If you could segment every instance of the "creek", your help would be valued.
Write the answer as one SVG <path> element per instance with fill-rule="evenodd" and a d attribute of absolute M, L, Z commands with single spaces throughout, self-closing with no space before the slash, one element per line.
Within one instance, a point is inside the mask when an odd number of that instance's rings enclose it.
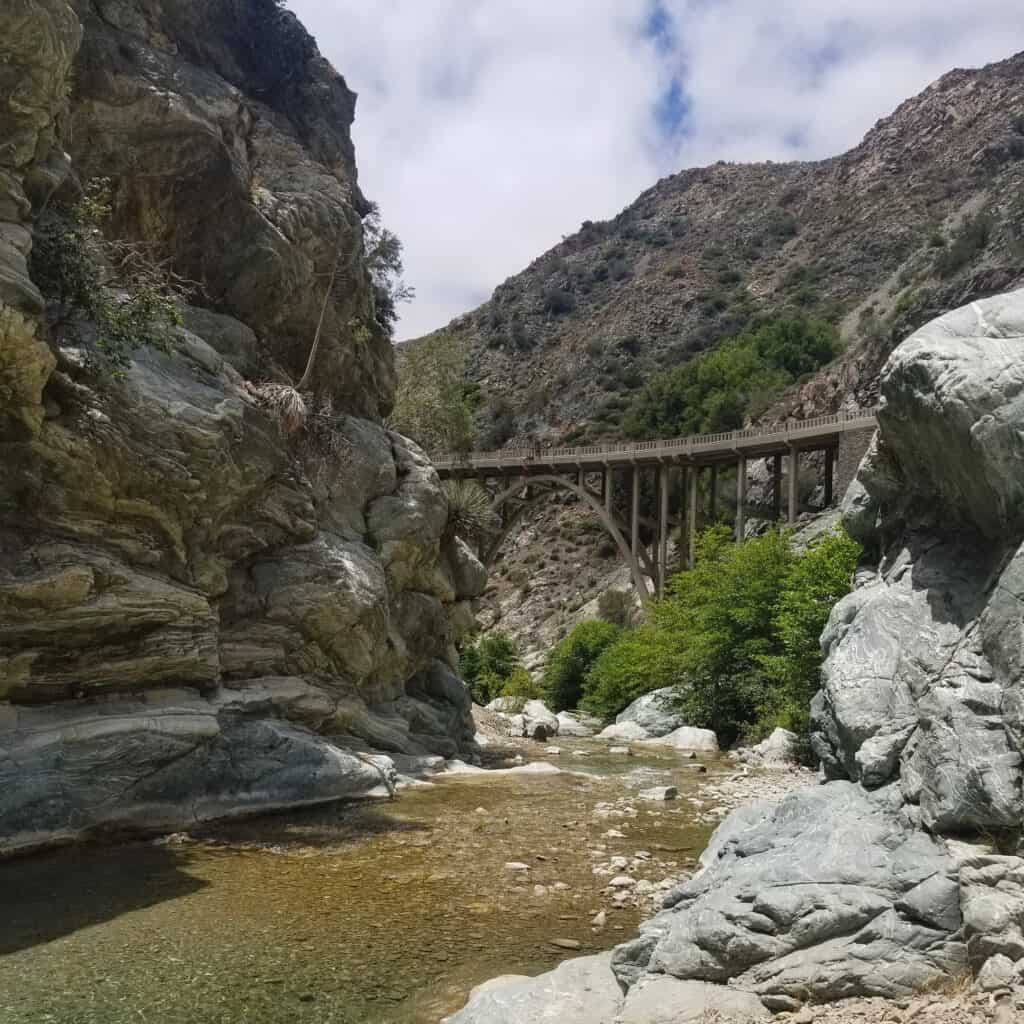
<path fill-rule="evenodd" d="M 539 974 L 566 957 L 600 951 L 629 938 L 652 904 L 612 908 L 608 874 L 593 873 L 617 854 L 631 861 L 624 873 L 656 883 L 692 870 L 714 826 L 697 805 L 702 788 L 734 770 L 727 759 L 705 759 L 706 775 L 671 749 L 634 749 L 634 756 L 610 755 L 603 743 L 560 740 L 561 757 L 548 757 L 540 744 L 521 748 L 527 760 L 551 760 L 565 770 L 559 773 L 440 775 L 431 784 L 407 787 L 391 802 L 334 805 L 207 827 L 175 839 L 72 847 L 0 865 L 0 1019 L 6 1024 L 304 1024 L 432 1024 L 461 1005 L 471 987 L 499 973 Z M 676 785 L 679 799 L 657 803 L 637 798 L 643 788 Z M 607 926 L 595 930 L 591 918 L 606 908 Z M 508 870 L 508 862 L 526 863 L 528 871 Z M 637 863 L 637 850 L 651 855 Z"/>

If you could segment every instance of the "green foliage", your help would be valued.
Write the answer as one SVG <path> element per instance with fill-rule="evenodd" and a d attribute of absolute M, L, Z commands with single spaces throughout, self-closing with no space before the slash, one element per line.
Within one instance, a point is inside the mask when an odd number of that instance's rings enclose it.
<path fill-rule="evenodd" d="M 591 667 L 604 650 L 614 642 L 619 633 L 619 628 L 606 621 L 598 620 L 580 622 L 554 649 L 543 678 L 543 686 L 554 712 L 576 708 L 582 695 L 584 680 Z"/>
<path fill-rule="evenodd" d="M 511 706 L 506 709 L 516 714 L 522 710 L 528 700 L 543 698 L 543 692 L 541 688 L 533 679 L 528 671 L 523 666 L 516 666 L 508 676 L 498 696 L 511 700 Z"/>
<path fill-rule="evenodd" d="M 464 380 L 466 342 L 455 334 L 438 332 L 412 344 L 397 346 L 398 384 L 394 408 L 389 424 L 394 430 L 411 438 L 431 453 L 448 452 L 462 453 L 471 450 L 473 434 L 473 403 Z"/>
<path fill-rule="evenodd" d="M 671 579 L 667 598 L 657 604 L 648 622 L 623 634 L 599 656 L 583 682 L 583 707 L 610 718 L 643 692 L 680 684 L 680 702 L 689 724 L 714 729 L 723 743 L 779 725 L 806 733 L 809 702 L 817 688 L 821 656 L 818 641 L 832 606 L 847 592 L 861 548 L 840 530 L 826 535 L 803 552 L 793 552 L 787 535 L 776 530 L 740 545 L 731 542 L 728 528 L 715 525 L 698 538 L 696 567 Z"/>
<path fill-rule="evenodd" d="M 122 374 L 135 350 L 147 344 L 168 352 L 174 339 L 174 329 L 181 324 L 180 305 L 188 295 L 187 283 L 172 273 L 167 262 L 156 260 L 147 246 L 109 238 L 103 233 L 111 217 L 111 187 L 108 179 L 98 179 L 90 183 L 75 206 L 55 206 L 44 211 L 35 226 L 31 273 L 71 333 L 77 333 L 77 323 L 83 319 L 91 322 L 96 336 L 90 353 L 113 374 Z"/>
<path fill-rule="evenodd" d="M 838 352 L 838 332 L 829 323 L 801 316 L 790 316 L 771 321 L 753 332 L 729 339 L 712 351 L 655 376 L 638 395 L 623 420 L 623 430 L 633 438 L 656 438 L 732 430 L 742 427 L 745 418 L 765 407 L 783 388 L 798 377 L 824 365 Z"/>
<path fill-rule="evenodd" d="M 653 689 L 678 684 L 683 681 L 681 656 L 682 651 L 678 640 L 654 621 L 622 633 L 616 641 L 602 653 L 586 676 L 580 707 L 605 719 L 611 719 L 637 697 Z"/>
<path fill-rule="evenodd" d="M 406 284 L 402 278 L 404 269 L 402 253 L 403 245 L 397 236 L 382 225 L 379 210 L 375 204 L 371 204 L 371 208 L 363 222 L 365 261 L 373 282 L 375 299 L 375 320 L 391 336 L 398 318 L 397 307 L 399 303 L 411 301 L 415 295 L 414 289 Z"/>
<path fill-rule="evenodd" d="M 991 218 L 984 214 L 965 219 L 947 247 L 936 257 L 935 268 L 939 276 L 944 278 L 952 276 L 974 259 L 987 246 L 991 236 L 992 226 Z"/>
<path fill-rule="evenodd" d="M 469 687 L 473 701 L 478 704 L 485 705 L 500 695 L 515 670 L 521 667 L 519 655 L 512 640 L 503 634 L 497 633 L 479 639 L 476 643 L 464 647 L 460 656 L 460 674 Z"/>

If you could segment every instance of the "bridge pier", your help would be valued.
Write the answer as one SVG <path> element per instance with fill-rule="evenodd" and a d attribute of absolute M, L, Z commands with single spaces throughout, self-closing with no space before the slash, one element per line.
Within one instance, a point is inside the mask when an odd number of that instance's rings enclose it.
<path fill-rule="evenodd" d="M 699 469 L 695 466 L 689 466 L 685 469 L 686 477 L 686 498 L 685 515 L 686 521 L 685 538 L 685 564 L 687 569 L 692 569 L 695 563 L 695 542 L 697 526 L 698 476 Z"/>
<path fill-rule="evenodd" d="M 798 504 L 799 450 L 793 445 L 788 454 L 788 510 L 788 523 L 792 525 L 796 523 L 798 512 Z"/>
<path fill-rule="evenodd" d="M 832 507 L 834 500 L 835 451 L 832 447 L 826 449 L 825 454 L 824 491 L 824 507 L 828 508 Z"/>
<path fill-rule="evenodd" d="M 668 541 L 669 486 L 670 480 L 668 466 L 662 465 L 659 469 L 658 491 L 659 497 L 659 515 L 657 573 L 658 571 L 657 590 L 659 598 L 664 596 L 667 575 Z"/>
<path fill-rule="evenodd" d="M 631 550 L 634 558 L 638 555 L 639 541 L 639 510 L 640 488 L 640 469 L 639 465 L 634 465 L 632 475 L 630 532 L 631 530 Z"/>
<path fill-rule="evenodd" d="M 772 487 L 773 509 L 773 517 L 776 521 L 781 518 L 782 500 L 782 456 L 778 454 L 772 457 L 772 466 L 773 482 Z"/>
<path fill-rule="evenodd" d="M 735 525 L 735 537 L 737 541 L 743 541 L 745 537 L 745 523 L 747 492 L 747 458 L 740 454 L 737 466 L 736 506 Z"/>
<path fill-rule="evenodd" d="M 709 500 L 709 522 L 713 525 L 717 519 L 718 509 L 718 478 L 719 468 L 717 463 L 710 466 L 710 480 L 709 487 L 710 491 Z"/>

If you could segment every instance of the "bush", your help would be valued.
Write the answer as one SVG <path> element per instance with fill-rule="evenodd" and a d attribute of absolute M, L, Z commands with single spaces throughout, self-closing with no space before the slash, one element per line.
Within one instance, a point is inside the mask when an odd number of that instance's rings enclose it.
<path fill-rule="evenodd" d="M 671 579 L 668 597 L 657 604 L 649 622 L 623 634 L 601 654 L 584 680 L 582 706 L 609 718 L 646 691 L 682 683 L 679 701 L 689 724 L 713 729 L 725 745 L 742 735 L 760 734 L 777 724 L 806 734 L 810 699 L 818 687 L 821 656 L 818 641 L 832 606 L 847 592 L 861 548 L 840 530 L 826 536 L 801 553 L 792 551 L 787 535 L 776 530 L 738 545 L 731 542 L 728 528 L 716 525 L 698 538 L 696 567 Z"/>
<path fill-rule="evenodd" d="M 473 701 L 478 704 L 485 705 L 500 695 L 515 670 L 520 667 L 520 659 L 513 641 L 504 634 L 496 633 L 481 638 L 474 644 L 464 647 L 460 657 L 460 674 L 469 687 Z"/>
<path fill-rule="evenodd" d="M 556 317 L 570 313 L 575 307 L 575 301 L 571 293 L 561 288 L 550 288 L 544 291 L 543 300 L 543 307 L 546 312 Z"/>
<path fill-rule="evenodd" d="M 134 351 L 147 344 L 168 352 L 174 337 L 174 329 L 182 323 L 180 305 L 188 299 L 189 284 L 172 273 L 167 262 L 156 260 L 148 246 L 104 237 L 104 231 L 111 215 L 111 195 L 109 179 L 97 179 L 88 185 L 79 201 L 72 206 L 55 205 L 42 213 L 35 225 L 30 273 L 45 295 L 60 308 L 63 318 L 85 317 L 95 328 L 96 336 L 91 355 L 117 375 L 127 366 Z"/>
<path fill-rule="evenodd" d="M 540 699 L 544 696 L 541 688 L 533 679 L 528 671 L 523 666 L 517 666 L 506 679 L 499 695 L 500 697 L 511 699 L 511 707 L 506 709 L 517 713 L 521 711 L 528 700 Z"/>
<path fill-rule="evenodd" d="M 632 625 L 635 609 L 635 600 L 631 592 L 613 590 L 609 590 L 600 595 L 598 602 L 598 616 L 604 621 L 621 628 L 627 628 Z M 613 543 L 612 554 L 617 550 Z"/>
<path fill-rule="evenodd" d="M 789 383 L 827 363 L 839 350 L 838 333 L 830 324 L 801 315 L 773 320 L 752 333 L 740 335 L 720 344 L 717 348 L 655 376 L 636 397 L 622 421 L 626 435 L 636 438 L 657 438 L 740 429 L 746 417 L 760 411 Z"/>
<path fill-rule="evenodd" d="M 572 709 L 577 706 L 582 695 L 584 680 L 591 667 L 604 650 L 614 642 L 620 632 L 617 627 L 606 621 L 592 620 L 580 623 L 554 648 L 543 678 L 543 687 L 553 711 Z"/>
<path fill-rule="evenodd" d="M 991 219 L 982 213 L 977 216 L 965 219 L 957 232 L 943 252 L 938 255 L 935 262 L 936 271 L 940 277 L 946 278 L 952 276 L 974 259 L 987 246 L 991 236 L 992 226 Z"/>

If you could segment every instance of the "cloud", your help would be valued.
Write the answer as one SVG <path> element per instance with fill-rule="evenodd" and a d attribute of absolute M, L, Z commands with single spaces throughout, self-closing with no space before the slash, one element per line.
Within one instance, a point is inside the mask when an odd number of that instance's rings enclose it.
<path fill-rule="evenodd" d="M 407 276 L 418 296 L 403 312 L 399 336 L 412 337 L 441 325 L 487 298 L 495 286 L 587 220 L 611 216 L 666 173 L 716 160 L 803 159 L 835 154 L 856 143 L 873 122 L 953 66 L 974 66 L 1008 56 L 1024 43 L 1024 8 L 1015 0 L 855 0 L 827 5 L 815 0 L 528 0 L 308 0 L 289 1 L 359 97 L 355 137 L 362 187 L 405 243 Z"/>

